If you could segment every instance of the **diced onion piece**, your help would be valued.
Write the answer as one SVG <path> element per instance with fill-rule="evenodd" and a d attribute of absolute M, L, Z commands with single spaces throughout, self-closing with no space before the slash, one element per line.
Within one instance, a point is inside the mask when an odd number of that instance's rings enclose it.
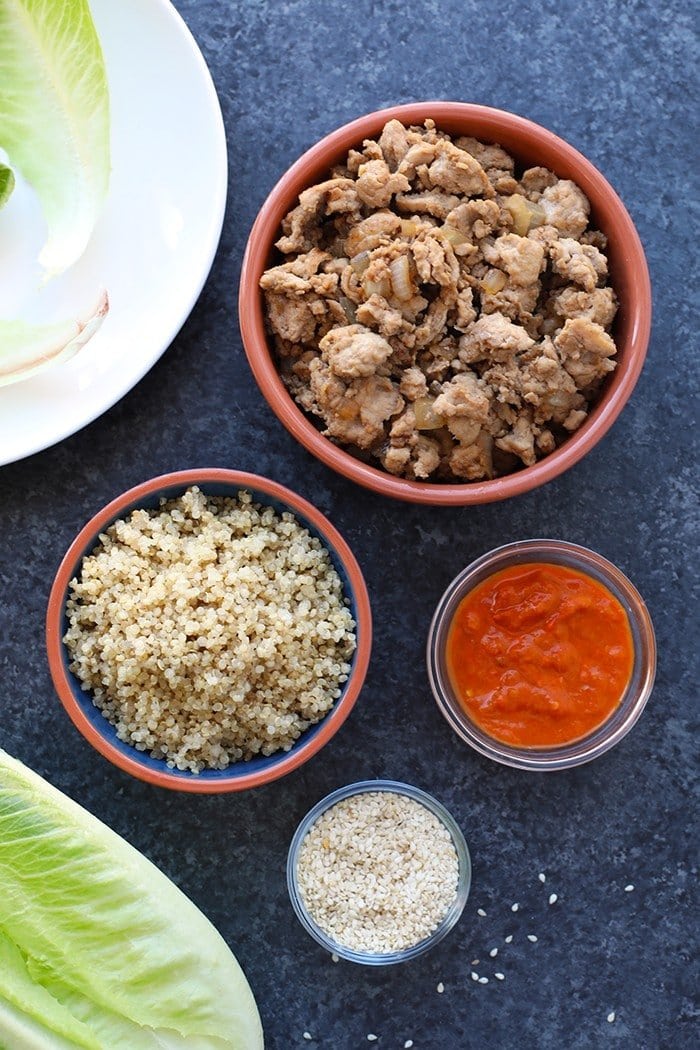
<path fill-rule="evenodd" d="M 407 219 L 401 219 L 401 235 L 405 237 L 410 237 L 415 236 L 418 232 L 420 227 L 416 221 Z"/>
<path fill-rule="evenodd" d="M 495 294 L 503 289 L 507 283 L 505 274 L 501 270 L 493 268 L 488 271 L 481 282 L 481 288 L 484 293 L 491 295 Z"/>
<path fill-rule="evenodd" d="M 444 419 L 434 412 L 433 407 L 435 399 L 431 397 L 423 397 L 418 399 L 414 402 L 413 407 L 416 423 L 417 430 L 434 430 L 439 429 L 445 425 Z"/>
<path fill-rule="evenodd" d="M 519 194 L 515 194 L 506 199 L 505 206 L 512 216 L 514 224 L 514 232 L 521 236 L 526 236 L 530 229 L 543 225 L 545 221 L 545 214 L 540 205 L 531 201 Z"/>
<path fill-rule="evenodd" d="M 391 294 L 391 289 L 386 280 L 374 281 L 365 279 L 362 283 L 363 290 L 368 298 L 375 294 L 387 299 Z"/>
<path fill-rule="evenodd" d="M 453 247 L 466 243 L 468 240 L 467 236 L 455 228 L 445 223 L 440 229 L 442 236 L 451 243 Z"/>
<path fill-rule="evenodd" d="M 352 324 L 356 323 L 356 314 L 354 305 L 346 296 L 339 296 L 338 300 L 347 317 L 348 322 Z"/>
<path fill-rule="evenodd" d="M 395 297 L 402 301 L 408 301 L 413 297 L 414 291 L 410 274 L 409 260 L 407 255 L 402 255 L 390 262 L 391 281 Z"/>
<path fill-rule="evenodd" d="M 350 260 L 350 264 L 352 268 L 357 275 L 362 275 L 369 265 L 370 260 L 369 255 L 369 251 L 362 251 Z"/>

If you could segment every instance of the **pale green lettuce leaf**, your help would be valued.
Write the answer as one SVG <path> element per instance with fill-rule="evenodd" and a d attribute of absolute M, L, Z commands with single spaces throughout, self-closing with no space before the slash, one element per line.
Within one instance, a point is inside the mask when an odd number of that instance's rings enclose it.
<path fill-rule="evenodd" d="M 0 0 L 0 145 L 6 152 L 10 161 L 37 193 L 47 222 L 49 236 L 38 258 L 48 278 L 65 270 L 81 256 L 89 240 L 108 187 L 110 164 L 108 84 L 103 56 L 87 0 Z"/>
<path fill-rule="evenodd" d="M 264 1041 L 255 1002 L 243 973 L 220 935 L 189 899 L 153 865 L 106 826 L 24 766 L 0 750 L 0 929 L 21 953 L 32 980 L 91 1032 L 101 1050 L 123 1047 L 191 1047 L 195 1050 L 261 1050 Z M 0 1009 L 0 1047 L 5 1045 L 12 1018 Z M 5 974 L 0 966 L 0 997 L 10 1003 Z M 63 1047 L 48 1037 L 42 1048 Z M 42 1022 L 41 1010 L 33 1020 Z"/>
<path fill-rule="evenodd" d="M 0 163 L 0 209 L 6 204 L 15 186 L 15 177 L 11 168 L 4 164 Z"/>
<path fill-rule="evenodd" d="M 96 305 L 84 316 L 76 320 L 40 325 L 34 325 L 18 320 L 0 320 L 0 387 L 25 379 L 46 367 L 69 359 L 81 349 L 100 327 L 108 311 L 108 296 L 102 292 Z"/>

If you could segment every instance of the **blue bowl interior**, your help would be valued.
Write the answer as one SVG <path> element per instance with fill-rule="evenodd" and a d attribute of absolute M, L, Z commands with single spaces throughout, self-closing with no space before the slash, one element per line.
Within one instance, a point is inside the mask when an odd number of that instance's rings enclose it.
<path fill-rule="evenodd" d="M 144 767 L 185 780 L 195 778 L 199 781 L 231 781 L 249 774 L 269 769 L 300 750 L 317 736 L 325 722 L 325 718 L 304 732 L 288 752 L 280 751 L 268 757 L 262 756 L 230 765 L 226 770 L 206 770 L 197 774 L 168 767 L 165 759 L 156 759 L 119 739 L 115 729 L 94 704 L 89 693 L 83 690 L 76 676 L 70 671 L 68 652 L 63 642 L 60 648 L 64 671 L 72 693 L 79 707 L 98 733 L 120 752 Z M 356 598 L 344 565 L 337 551 L 323 535 L 299 512 L 280 501 L 259 490 L 239 485 L 196 482 L 199 488 L 209 496 L 234 496 L 243 488 L 250 492 L 257 503 L 273 507 L 279 513 L 290 511 L 311 534 L 319 538 L 329 552 L 333 564 L 341 580 L 353 617 L 357 623 Z M 136 500 L 119 511 L 101 531 L 105 531 L 114 520 L 127 517 L 136 508 L 157 508 L 162 498 L 171 499 L 183 494 L 187 487 L 180 483 L 163 487 L 145 498 Z M 95 533 L 80 553 L 70 577 L 80 576 L 83 560 L 96 546 L 99 534 Z M 68 593 L 67 588 L 62 600 L 61 638 L 65 635 L 69 625 L 65 611 Z M 358 623 L 357 632 L 358 645 L 351 661 L 351 675 L 355 668 L 361 628 Z M 341 694 L 327 718 L 341 701 L 350 682 L 350 675 Z"/>

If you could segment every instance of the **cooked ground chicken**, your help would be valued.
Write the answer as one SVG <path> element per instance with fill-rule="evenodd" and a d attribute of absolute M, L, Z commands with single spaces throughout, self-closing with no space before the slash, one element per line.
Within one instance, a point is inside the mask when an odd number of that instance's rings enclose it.
<path fill-rule="evenodd" d="M 71 581 L 67 609 L 69 625 L 64 641 L 71 656 L 70 668 L 124 741 L 181 770 L 225 769 L 230 763 L 291 748 L 303 731 L 324 717 L 338 697 L 350 671 L 349 660 L 355 648 L 355 625 L 327 549 L 291 515 L 254 503 L 250 494 L 241 490 L 237 498 L 207 497 L 195 486 L 178 499 L 162 502 L 158 510 L 139 509 L 110 526 L 92 553 L 83 560 L 80 577 Z"/>
<path fill-rule="evenodd" d="M 297 877 L 300 895 L 311 918 L 335 943 L 361 952 L 386 953 L 404 950 L 424 940 L 440 925 L 458 893 L 459 861 L 450 832 L 434 813 L 415 800 L 392 791 L 368 791 L 343 799 L 321 814 L 302 841 L 297 862 Z"/>
<path fill-rule="evenodd" d="M 378 140 L 365 140 L 326 181 L 303 192 L 296 207 L 285 217 L 277 247 L 284 258 L 261 277 L 269 325 L 284 383 L 301 407 L 319 421 L 325 435 L 364 460 L 377 462 L 391 473 L 419 480 L 480 480 L 511 472 L 550 453 L 583 423 L 605 377 L 615 368 L 616 348 L 610 334 L 617 306 L 614 290 L 606 284 L 608 271 L 604 235 L 589 227 L 590 202 L 576 185 L 539 166 L 517 172 L 514 160 L 500 146 L 465 137 L 452 139 L 428 120 L 423 127 L 405 127 L 394 119 L 386 124 Z"/>

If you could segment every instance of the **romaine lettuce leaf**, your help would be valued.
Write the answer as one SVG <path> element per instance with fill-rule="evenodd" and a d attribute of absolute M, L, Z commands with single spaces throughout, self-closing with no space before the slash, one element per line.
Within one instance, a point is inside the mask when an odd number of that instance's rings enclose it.
<path fill-rule="evenodd" d="M 33 772 L 0 750 L 0 931 L 11 966 L 0 965 L 0 1046 L 12 1046 L 13 1032 L 21 1022 L 29 1033 L 33 1024 L 44 1040 L 15 1045 L 62 1050 L 66 1038 L 75 1045 L 108 1050 L 123 1046 L 131 1049 L 260 1050 L 264 1043 L 255 1002 L 244 975 L 222 938 L 196 907 L 159 870 L 111 830 Z M 34 996 L 28 992 L 27 978 L 37 986 Z"/>
<path fill-rule="evenodd" d="M 109 102 L 107 78 L 102 52 L 87 0 L 0 0 L 0 145 L 6 152 L 10 161 L 37 193 L 48 225 L 48 238 L 38 258 L 48 278 L 65 270 L 81 256 L 89 240 L 108 187 L 110 167 Z"/>

